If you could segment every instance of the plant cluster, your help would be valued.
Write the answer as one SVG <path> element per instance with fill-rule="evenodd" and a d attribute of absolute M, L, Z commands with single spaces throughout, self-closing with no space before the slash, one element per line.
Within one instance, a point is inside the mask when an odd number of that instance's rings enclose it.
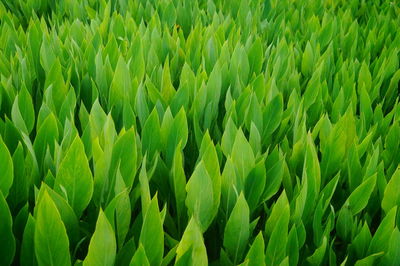
<path fill-rule="evenodd" d="M 318 265 L 400 265 L 400 121 L 399 87 L 400 27 L 400 8 L 397 1 L 375 0 L 206 0 L 63 0 L 2 0 L 0 4 L 0 264 L 41 265 Z"/>

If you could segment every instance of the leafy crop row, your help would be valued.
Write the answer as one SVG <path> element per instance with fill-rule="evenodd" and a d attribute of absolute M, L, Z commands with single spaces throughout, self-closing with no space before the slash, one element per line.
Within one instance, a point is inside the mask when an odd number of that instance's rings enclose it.
<path fill-rule="evenodd" d="M 59 1 L 37 0 L 2 0 L 0 4 L 0 265 L 208 265 L 400 265 L 400 121 L 399 87 L 400 75 L 400 8 L 397 1 L 341 0 L 252 0 L 149 0 L 69 0 Z"/>

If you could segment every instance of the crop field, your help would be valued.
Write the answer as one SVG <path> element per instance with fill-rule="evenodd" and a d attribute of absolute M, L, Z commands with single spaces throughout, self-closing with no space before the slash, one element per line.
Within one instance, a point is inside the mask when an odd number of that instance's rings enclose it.
<path fill-rule="evenodd" d="M 51 0 L 0 0 L 0 265 L 46 266 L 171 265 L 267 265 L 359 265 L 400 265 L 400 2 L 396 0 Z"/>

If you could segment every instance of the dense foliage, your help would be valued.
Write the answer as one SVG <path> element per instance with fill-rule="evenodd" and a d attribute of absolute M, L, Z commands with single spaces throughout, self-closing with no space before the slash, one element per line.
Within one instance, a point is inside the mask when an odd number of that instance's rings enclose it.
<path fill-rule="evenodd" d="M 398 1 L 342 0 L 198 0 L 62 0 L 1 0 L 0 5 L 0 265 L 18 264 L 25 265 L 239 265 L 400 265 L 400 123 L 399 85 L 400 29 L 400 9 Z"/>

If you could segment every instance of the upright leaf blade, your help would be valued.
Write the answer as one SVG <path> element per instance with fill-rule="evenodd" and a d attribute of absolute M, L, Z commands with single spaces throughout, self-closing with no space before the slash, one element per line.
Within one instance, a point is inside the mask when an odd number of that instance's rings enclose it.
<path fill-rule="evenodd" d="M 74 210 L 79 218 L 84 210 L 90 202 L 93 192 L 93 180 L 92 175 L 85 152 L 83 144 L 79 137 L 77 136 L 72 143 L 60 165 L 55 182 L 55 191 L 64 196 L 67 200 Z"/>
<path fill-rule="evenodd" d="M 249 224 L 249 219 L 250 211 L 243 193 L 241 193 L 238 199 L 226 224 L 224 232 L 224 238 L 223 242 L 224 246 L 232 258 L 234 263 L 240 262 L 244 251 L 248 243 L 250 233 Z"/>
<path fill-rule="evenodd" d="M 71 265 L 71 260 L 69 250 L 69 242 L 66 230 L 59 213 L 53 201 L 46 191 L 37 206 L 37 213 L 35 226 L 34 241 L 36 258 L 39 265 Z"/>
<path fill-rule="evenodd" d="M 83 263 L 84 266 L 95 265 L 100 265 L 109 266 L 114 265 L 116 254 L 116 241 L 114 232 L 111 225 L 102 210 L 100 209 L 99 215 L 97 220 L 96 225 L 95 231 L 91 238 L 89 246 L 88 253 Z"/>

